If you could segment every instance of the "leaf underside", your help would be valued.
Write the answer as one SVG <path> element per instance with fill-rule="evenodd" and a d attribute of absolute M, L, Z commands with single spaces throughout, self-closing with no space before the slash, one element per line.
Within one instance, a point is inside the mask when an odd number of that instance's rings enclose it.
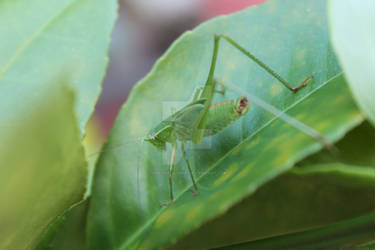
<path fill-rule="evenodd" d="M 101 89 L 100 85 L 108 61 L 106 55 L 110 39 L 110 34 L 116 15 L 116 0 L 14 0 L 0 2 L 0 82 L 0 204 L 0 249 L 32 249 L 39 241 L 43 231 L 57 216 L 77 202 L 82 199 L 86 184 L 87 167 L 81 140 L 84 134 L 84 127 L 93 109 Z"/>
<path fill-rule="evenodd" d="M 106 55 L 110 40 L 110 36 L 116 15 L 116 0 L 107 1 L 95 0 L 14 0 L 14 1 L 0 1 L 0 23 L 5 24 L 0 27 L 0 33 L 3 38 L 0 44 L 0 115 L 2 119 L 1 125 L 15 126 L 23 121 L 16 115 L 25 112 L 25 107 L 33 107 L 34 99 L 41 96 L 41 91 L 48 86 L 57 86 L 59 82 L 55 80 L 56 75 L 70 76 L 68 81 L 75 93 L 75 112 L 77 116 L 81 135 L 84 135 L 84 128 L 89 117 L 93 111 L 101 89 L 101 84 L 108 60 Z"/>
<path fill-rule="evenodd" d="M 18 126 L 19 130 L 9 132 L 0 145 L 0 203 L 4 204 L 0 208 L 0 249 L 33 249 L 44 231 L 51 222 L 66 209 L 82 199 L 86 185 L 87 167 L 76 119 L 74 114 L 73 93 L 60 88 L 60 91 L 46 91 L 39 103 L 34 103 L 35 110 L 30 112 L 31 117 L 24 118 L 23 123 Z"/>
<path fill-rule="evenodd" d="M 373 14 L 375 10 L 375 1 L 366 1 L 360 4 L 354 0 L 346 1 L 344 5 L 340 0 L 329 0 L 329 19 L 331 40 L 343 68 L 354 97 L 361 109 L 375 127 L 375 103 L 372 96 L 375 92 L 375 73 L 373 69 L 375 65 L 375 55 L 373 47 L 375 43 L 375 33 L 373 27 L 375 24 L 375 17 Z"/>

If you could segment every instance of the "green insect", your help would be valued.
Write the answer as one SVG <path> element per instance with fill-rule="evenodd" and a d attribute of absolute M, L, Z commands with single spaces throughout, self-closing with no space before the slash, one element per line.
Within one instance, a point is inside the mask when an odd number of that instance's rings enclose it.
<path fill-rule="evenodd" d="M 174 170 L 174 164 L 177 148 L 177 141 L 181 142 L 181 150 L 193 183 L 194 189 L 193 194 L 198 194 L 198 188 L 192 172 L 191 167 L 186 155 L 185 149 L 185 145 L 188 140 L 195 144 L 200 144 L 204 136 L 211 136 L 218 133 L 247 113 L 250 106 L 246 97 L 240 97 L 236 99 L 225 101 L 220 103 L 212 104 L 213 95 L 216 91 L 224 94 L 224 84 L 219 92 L 216 88 L 219 82 L 214 79 L 214 75 L 220 39 L 223 38 L 245 55 L 254 61 L 291 91 L 295 93 L 300 89 L 306 86 L 312 76 L 307 77 L 299 86 L 293 87 L 286 81 L 261 61 L 229 37 L 225 35 L 222 34 L 214 36 L 214 46 L 209 75 L 204 87 L 198 88 L 193 95 L 192 101 L 188 104 L 161 122 L 151 129 L 144 140 L 151 143 L 159 149 L 166 150 L 166 143 L 172 144 L 172 150 L 169 168 L 169 180 L 170 202 L 164 205 L 168 206 L 174 202 L 172 177 Z"/>

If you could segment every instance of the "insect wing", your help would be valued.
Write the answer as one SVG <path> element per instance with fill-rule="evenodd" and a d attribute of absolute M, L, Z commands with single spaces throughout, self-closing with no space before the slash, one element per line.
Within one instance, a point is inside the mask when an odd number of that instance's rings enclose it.
<path fill-rule="evenodd" d="M 165 143 L 168 142 L 173 142 L 176 140 L 175 136 L 173 132 L 174 129 L 171 121 L 162 121 L 156 128 L 158 129 L 154 134 L 156 138 L 155 139 L 151 141 L 154 145 L 161 147 L 163 149 L 165 149 Z"/>
<path fill-rule="evenodd" d="M 190 103 L 185 106 L 176 112 L 166 119 L 167 120 L 173 120 L 173 121 L 177 119 L 190 110 L 192 106 L 198 105 L 202 105 L 202 106 L 206 103 L 207 99 L 205 98 L 203 98 L 196 101 Z"/>
<path fill-rule="evenodd" d="M 179 114 L 175 116 L 173 122 L 175 130 L 175 131 L 179 136 L 181 139 L 188 140 L 192 140 L 192 133 L 197 127 L 200 121 L 201 121 L 202 113 L 204 109 L 204 105 L 202 104 L 193 104 L 183 109 Z"/>

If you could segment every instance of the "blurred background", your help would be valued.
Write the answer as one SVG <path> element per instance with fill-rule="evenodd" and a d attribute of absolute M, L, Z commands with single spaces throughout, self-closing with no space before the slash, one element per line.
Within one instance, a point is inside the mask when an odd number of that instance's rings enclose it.
<path fill-rule="evenodd" d="M 94 140 L 96 145 L 104 141 L 110 130 L 120 108 L 125 101 L 133 85 L 145 76 L 150 70 L 155 61 L 162 55 L 175 39 L 179 37 L 182 33 L 213 17 L 238 11 L 252 5 L 261 3 L 266 0 L 119 0 L 118 18 L 112 34 L 112 42 L 109 53 L 109 64 L 103 86 L 103 90 L 100 98 L 96 106 L 96 110 L 90 121 L 87 129 L 88 133 L 87 139 Z"/>

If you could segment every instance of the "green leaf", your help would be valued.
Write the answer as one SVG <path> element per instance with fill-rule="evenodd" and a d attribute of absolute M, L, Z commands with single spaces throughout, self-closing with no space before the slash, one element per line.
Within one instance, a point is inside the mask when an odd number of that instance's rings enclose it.
<path fill-rule="evenodd" d="M 375 2 L 370 0 L 360 2 L 353 0 L 346 1 L 336 0 L 329 1 L 329 8 L 331 32 L 331 38 L 334 46 L 344 70 L 354 96 L 357 102 L 363 111 L 368 117 L 374 126 L 375 124 L 375 102 L 373 98 L 375 91 L 375 71 L 373 70 L 375 66 L 375 53 L 374 49 L 375 39 L 375 32 L 373 27 L 375 26 Z"/>
<path fill-rule="evenodd" d="M 351 165 L 364 166 L 370 166 L 375 167 L 375 128 L 367 121 L 362 124 L 348 133 L 344 138 L 337 143 L 335 145 L 339 151 L 339 154 L 335 156 L 324 150 L 316 154 L 310 156 L 298 163 L 298 166 L 303 166 L 307 165 L 327 163 L 331 163 L 339 161 L 343 163 Z"/>
<path fill-rule="evenodd" d="M 92 112 L 101 89 L 100 86 L 108 60 L 106 55 L 110 40 L 110 35 L 116 15 L 116 0 L 13 0 L 0 2 L 0 32 L 2 39 L 0 46 L 0 116 L 2 120 L 1 125 L 13 126 L 22 121 L 16 120 L 17 113 L 24 112 L 22 108 L 26 106 L 33 107 L 29 97 L 39 95 L 40 91 L 47 86 L 59 84 L 49 80 L 64 71 L 71 73 L 70 83 L 76 97 L 75 110 L 82 135 L 85 124 Z M 13 103 L 13 97 L 22 95 L 22 101 Z"/>
<path fill-rule="evenodd" d="M 325 1 L 308 0 L 298 1 L 274 0 L 235 14 L 214 19 L 185 34 L 173 44 L 166 54 L 156 63 L 150 74 L 137 84 L 121 111 L 102 154 L 98 160 L 88 218 L 88 249 L 162 248 L 168 245 L 212 219 L 225 213 L 230 207 L 251 194 L 260 186 L 291 168 L 295 162 L 320 149 L 320 145 L 308 136 L 253 105 L 248 114 L 239 121 L 215 136 L 205 139 L 202 145 L 195 147 L 188 145 L 187 152 L 194 169 L 200 192 L 196 197 L 187 191 L 191 186 L 191 181 L 180 152 L 177 153 L 174 183 L 176 202 L 168 208 L 160 208 L 160 204 L 168 202 L 168 163 L 171 152 L 161 152 L 148 143 L 137 143 L 149 130 L 163 119 L 162 115 L 169 115 L 171 110 L 164 108 L 172 102 L 188 100 L 196 87 L 205 82 L 209 70 L 215 33 L 224 33 L 252 52 L 295 86 L 310 75 L 314 75 L 314 82 L 296 94 L 291 93 L 262 69 L 224 41 L 219 50 L 216 78 L 235 85 L 270 103 L 323 133 L 331 140 L 338 140 L 351 128 L 361 122 L 363 118 L 352 100 L 332 50 L 329 45 L 325 12 Z M 239 95 L 228 90 L 225 96 L 215 95 L 214 102 L 235 98 Z M 118 147 L 122 142 L 125 147 Z"/>
<path fill-rule="evenodd" d="M 170 249 L 203 248 L 210 248 L 216 246 L 222 246 L 271 236 L 287 232 L 299 231 L 314 228 L 364 214 L 373 210 L 373 171 L 367 169 L 375 166 L 375 130 L 368 122 L 364 122 L 350 132 L 342 139 L 335 144 L 339 151 L 339 155 L 334 156 L 325 150 L 310 156 L 298 163 L 302 170 L 297 169 L 293 172 L 282 176 L 264 186 L 253 196 L 249 197 L 231 209 L 223 216 L 202 226 L 199 230 L 193 232 L 179 241 Z M 338 161 L 350 165 L 337 164 Z M 312 171 L 316 172 L 315 176 Z"/>
<path fill-rule="evenodd" d="M 264 239 L 256 241 L 232 245 L 226 247 L 214 248 L 216 249 L 224 250 L 226 249 L 231 250 L 233 249 L 238 250 L 242 249 L 247 250 L 255 249 L 253 250 L 284 249 L 309 249 L 313 250 L 318 249 L 373 249 L 373 245 L 359 247 L 357 245 L 364 242 L 368 242 L 374 239 L 375 227 L 375 211 L 373 213 L 324 227 L 303 232 L 299 232 L 286 235 L 278 236 L 268 239 Z"/>
<path fill-rule="evenodd" d="M 8 133 L 2 137 L 0 147 L 0 204 L 0 249 L 32 249 L 37 243 L 43 231 L 59 214 L 72 205 L 82 199 L 86 184 L 87 166 L 82 145 L 80 141 L 80 135 L 74 112 L 73 95 L 72 91 L 60 87 L 60 91 L 53 90 L 51 86 L 38 95 L 40 99 L 34 102 L 29 111 L 28 115 L 18 115 L 22 122 L 15 127 L 9 129 Z"/>
<path fill-rule="evenodd" d="M 364 235 L 363 230 L 358 230 L 361 226 L 370 224 L 375 222 L 374 215 L 367 217 L 368 221 L 361 219 L 361 225 L 346 223 L 340 228 L 334 225 L 328 233 L 323 227 L 329 225 L 360 216 L 374 211 L 375 199 L 375 170 L 370 167 L 363 167 L 347 165 L 338 163 L 305 166 L 303 169 L 296 168 L 261 187 L 254 195 L 242 201 L 227 212 L 224 216 L 209 222 L 196 231 L 190 234 L 169 249 L 205 249 L 237 243 L 262 239 L 259 244 L 254 242 L 243 246 L 254 246 L 253 249 L 261 249 L 263 243 L 265 249 L 270 249 L 270 245 L 275 249 L 320 249 L 318 244 L 328 244 L 332 247 L 341 243 L 352 244 L 354 239 L 368 241 L 368 235 Z M 291 237 L 289 233 L 305 231 L 313 228 L 315 233 L 310 232 L 300 237 Z M 278 243 L 273 236 L 285 234 Z M 374 232 L 367 229 L 367 234 L 374 238 Z M 351 234 L 343 234 L 351 229 Z"/>
<path fill-rule="evenodd" d="M 361 245 L 357 246 L 357 249 L 366 250 L 371 250 L 375 248 L 375 241 L 370 241 L 372 242 L 368 242 Z"/>
<path fill-rule="evenodd" d="M 87 198 L 69 208 L 61 215 L 57 217 L 44 233 L 41 240 L 35 250 L 59 250 L 57 249 L 65 250 L 63 249 L 78 250 L 85 249 L 85 231 L 86 219 L 89 201 Z"/>

